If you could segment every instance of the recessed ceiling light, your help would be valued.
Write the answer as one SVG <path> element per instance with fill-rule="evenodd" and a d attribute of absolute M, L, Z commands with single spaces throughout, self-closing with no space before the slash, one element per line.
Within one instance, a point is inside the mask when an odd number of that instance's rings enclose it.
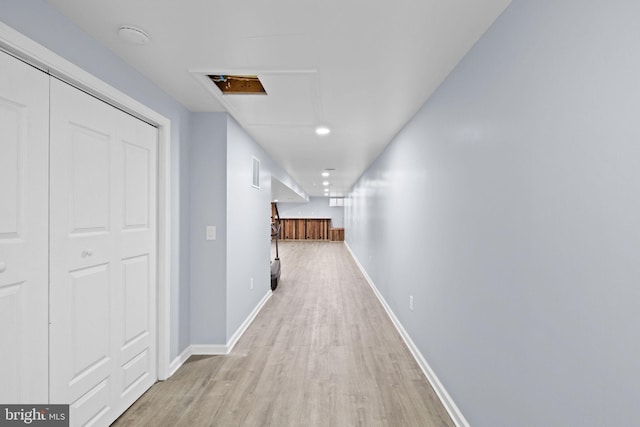
<path fill-rule="evenodd" d="M 325 181 L 321 184 L 323 184 L 323 186 L 327 186 L 331 184 L 327 181 Z"/>
<path fill-rule="evenodd" d="M 325 177 L 329 177 L 330 175 L 330 173 L 326 171 L 324 172 L 322 172 L 322 176 Z"/>
<path fill-rule="evenodd" d="M 139 45 L 143 45 L 149 42 L 150 38 L 149 34 L 142 29 L 126 25 L 124 25 L 119 27 L 118 33 L 121 38 L 127 42 Z"/>
<path fill-rule="evenodd" d="M 329 128 L 325 126 L 318 126 L 315 131 L 317 135 L 327 135 L 331 132 Z"/>

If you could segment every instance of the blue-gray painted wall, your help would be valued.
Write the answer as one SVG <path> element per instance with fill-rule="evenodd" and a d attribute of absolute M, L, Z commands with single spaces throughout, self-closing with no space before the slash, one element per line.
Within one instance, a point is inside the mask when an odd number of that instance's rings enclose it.
<path fill-rule="evenodd" d="M 227 148 L 227 228 L 228 232 L 227 251 L 227 340 L 229 340 L 260 301 L 270 291 L 270 249 L 271 179 L 272 161 L 266 153 L 241 127 L 234 119 L 229 116 L 227 122 L 228 143 Z M 252 169 L 254 156 L 260 161 L 260 187 L 256 188 L 252 186 Z M 253 278 L 253 289 L 249 288 Z"/>
<path fill-rule="evenodd" d="M 637 402 L 640 379 L 640 153 L 640 24 L 640 3 L 627 1 L 515 0 L 351 190 L 345 210 L 346 241 L 472 426 L 610 426 L 637 425 L 640 415 Z M 415 311 L 409 311 L 409 295 L 415 298 Z"/>
<path fill-rule="evenodd" d="M 227 274 L 227 211 L 226 207 L 227 189 L 227 113 L 193 113 L 191 121 L 192 136 L 190 153 L 191 197 L 190 209 L 191 215 L 191 257 L 190 261 L 191 273 L 191 332 L 190 339 L 192 344 L 205 345 L 225 344 L 227 340 L 226 332 L 227 296 L 226 286 Z M 206 240 L 206 226 L 216 226 L 216 240 Z"/>

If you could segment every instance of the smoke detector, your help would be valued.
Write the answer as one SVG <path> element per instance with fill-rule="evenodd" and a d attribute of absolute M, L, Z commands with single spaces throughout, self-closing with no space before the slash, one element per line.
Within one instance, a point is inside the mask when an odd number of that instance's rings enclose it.
<path fill-rule="evenodd" d="M 118 33 L 121 39 L 133 44 L 142 45 L 147 44 L 150 40 L 150 36 L 143 30 L 132 26 L 124 25 L 119 27 Z"/>

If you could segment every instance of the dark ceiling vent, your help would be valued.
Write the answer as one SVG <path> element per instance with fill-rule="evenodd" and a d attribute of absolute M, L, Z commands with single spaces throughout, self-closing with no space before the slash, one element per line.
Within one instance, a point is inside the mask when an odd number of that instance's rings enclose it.
<path fill-rule="evenodd" d="M 234 94 L 261 94 L 266 95 L 267 93 L 262 84 L 257 76 L 250 75 L 246 76 L 236 75 L 207 75 L 211 80 L 225 95 Z"/>

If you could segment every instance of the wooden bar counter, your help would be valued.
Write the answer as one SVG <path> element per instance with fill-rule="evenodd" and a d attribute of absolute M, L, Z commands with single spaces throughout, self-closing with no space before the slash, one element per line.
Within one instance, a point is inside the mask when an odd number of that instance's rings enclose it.
<path fill-rule="evenodd" d="M 282 240 L 319 240 L 344 241 L 344 228 L 333 228 L 331 218 L 281 218 L 282 225 L 279 237 Z"/>

